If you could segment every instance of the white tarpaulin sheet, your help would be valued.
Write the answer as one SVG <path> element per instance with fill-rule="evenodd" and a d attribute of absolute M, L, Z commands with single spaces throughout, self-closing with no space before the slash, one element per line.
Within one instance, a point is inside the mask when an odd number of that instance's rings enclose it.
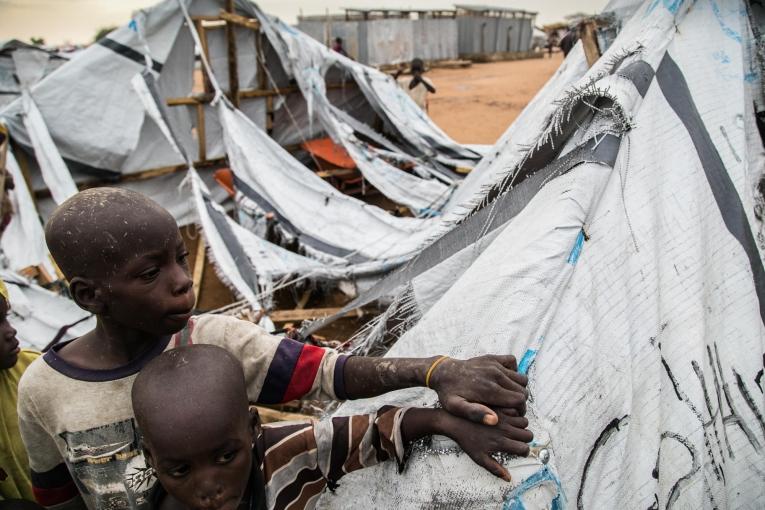
<path fill-rule="evenodd" d="M 69 326 L 60 337 L 60 341 L 65 341 L 83 335 L 94 328 L 96 321 L 95 317 L 82 310 L 71 300 L 54 293 L 24 279 L 13 273 L 2 271 L 0 275 L 7 285 L 11 307 L 8 317 L 9 322 L 17 331 L 17 337 L 22 347 L 30 347 L 36 349 L 42 349 L 50 343 L 63 328 Z"/>
<path fill-rule="evenodd" d="M 50 136 L 49 132 L 40 112 L 28 91 L 22 91 L 22 102 L 24 106 L 24 121 L 44 180 L 54 199 L 59 205 L 78 191 L 69 171 Z"/>
<path fill-rule="evenodd" d="M 32 198 L 22 173 L 12 152 L 9 147 L 6 157 L 6 168 L 14 180 L 15 188 L 8 193 L 13 209 L 11 220 L 0 238 L 0 246 L 10 269 L 16 271 L 32 266 L 44 265 L 49 274 L 54 274 L 55 272 L 50 260 L 42 226 Z"/>
<path fill-rule="evenodd" d="M 443 354 L 461 358 L 488 353 L 515 354 L 530 377 L 530 426 L 536 435 L 531 458 L 508 461 L 513 483 L 507 484 L 482 472 L 464 455 L 448 452 L 448 444 L 415 451 L 404 474 L 389 464 L 347 476 L 334 493 L 323 496 L 323 508 L 424 508 L 435 503 L 448 508 L 761 508 L 765 503 L 765 407 L 763 369 L 765 346 L 765 277 L 760 220 L 754 214 L 756 187 L 765 170 L 762 143 L 753 120 L 752 95 L 761 93 L 761 77 L 752 66 L 751 35 L 743 3 L 645 1 L 598 64 L 577 85 L 561 94 L 560 108 L 573 101 L 588 102 L 598 114 L 572 133 L 555 130 L 548 134 L 570 149 L 585 140 L 618 136 L 620 149 L 612 164 L 585 162 L 549 180 L 520 213 L 502 227 L 465 270 L 432 292 L 424 313 L 390 350 L 389 356 L 427 356 Z M 383 404 L 434 404 L 435 394 L 418 388 L 343 406 L 343 414 L 376 408 Z"/>

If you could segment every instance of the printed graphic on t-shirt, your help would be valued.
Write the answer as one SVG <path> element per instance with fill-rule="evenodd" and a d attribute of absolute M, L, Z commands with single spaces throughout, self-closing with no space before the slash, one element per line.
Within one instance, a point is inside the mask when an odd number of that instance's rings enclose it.
<path fill-rule="evenodd" d="M 84 431 L 65 432 L 60 435 L 66 444 L 66 462 L 73 475 L 74 480 L 88 507 L 106 510 L 141 509 L 147 508 L 146 497 L 146 486 L 140 474 L 146 465 L 139 444 L 139 436 L 133 418 Z M 132 487 L 126 486 L 129 479 Z"/>

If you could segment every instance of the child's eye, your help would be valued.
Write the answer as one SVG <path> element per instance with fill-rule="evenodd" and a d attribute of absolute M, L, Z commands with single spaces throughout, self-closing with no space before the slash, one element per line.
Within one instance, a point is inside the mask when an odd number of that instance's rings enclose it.
<path fill-rule="evenodd" d="M 146 281 L 151 281 L 155 279 L 158 275 L 159 273 L 159 268 L 157 267 L 153 267 L 146 270 L 139 274 L 140 278 Z"/>
<path fill-rule="evenodd" d="M 178 255 L 177 261 L 181 264 L 185 265 L 188 261 L 189 252 L 188 251 L 184 251 L 184 252 Z"/>
<path fill-rule="evenodd" d="M 180 465 L 168 470 L 167 469 L 167 474 L 172 477 L 177 478 L 181 478 L 189 474 L 191 468 L 187 465 Z"/>
<path fill-rule="evenodd" d="M 225 464 L 230 462 L 233 461 L 237 454 L 237 451 L 229 451 L 231 452 L 226 452 L 220 455 L 216 460 L 217 463 L 221 464 Z"/>

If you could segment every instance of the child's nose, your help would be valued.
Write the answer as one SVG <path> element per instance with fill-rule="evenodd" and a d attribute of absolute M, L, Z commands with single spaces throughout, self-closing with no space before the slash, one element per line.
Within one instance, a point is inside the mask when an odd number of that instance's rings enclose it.
<path fill-rule="evenodd" d="M 223 487 L 218 482 L 205 477 L 205 479 L 201 480 L 197 483 L 196 495 L 198 502 L 198 507 L 202 509 L 217 509 L 220 505 L 223 492 Z"/>
<path fill-rule="evenodd" d="M 188 272 L 182 266 L 177 266 L 173 272 L 172 289 L 174 295 L 182 295 L 189 291 L 193 285 L 193 281 Z"/>

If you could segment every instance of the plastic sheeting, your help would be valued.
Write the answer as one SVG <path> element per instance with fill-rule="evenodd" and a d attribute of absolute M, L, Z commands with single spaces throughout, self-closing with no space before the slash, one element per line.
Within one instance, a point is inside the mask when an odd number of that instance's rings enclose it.
<path fill-rule="evenodd" d="M 32 198 L 22 173 L 12 152 L 9 147 L 6 157 L 6 167 L 13 179 L 16 187 L 8 192 L 13 209 L 11 220 L 0 238 L 0 246 L 11 270 L 17 271 L 32 266 L 43 265 L 50 274 L 55 274 L 54 269 L 49 258 L 47 246 L 45 241 L 43 228 Z"/>
<path fill-rule="evenodd" d="M 17 331 L 17 337 L 22 347 L 29 347 L 40 350 L 47 346 L 63 328 L 68 327 L 66 331 L 61 334 L 60 341 L 70 340 L 86 333 L 95 327 L 96 319 L 81 309 L 71 300 L 49 291 L 10 272 L 0 272 L 0 276 L 7 285 L 11 307 L 8 317 L 9 322 Z"/>
<path fill-rule="evenodd" d="M 336 256 L 354 260 L 395 258 L 412 253 L 422 244 L 438 225 L 438 220 L 395 217 L 380 209 L 343 194 L 292 158 L 288 153 L 238 111 L 221 101 L 218 106 L 221 123 L 224 127 L 227 150 L 232 170 L 240 181 L 237 188 L 253 200 L 266 202 L 270 210 L 276 212 L 280 221 L 291 226 L 295 230 L 302 245 Z"/>
<path fill-rule="evenodd" d="M 575 131 L 537 132 L 541 141 L 549 136 L 566 152 L 587 139 L 619 135 L 621 148 L 612 166 L 586 162 L 547 182 L 526 207 L 481 248 L 467 267 L 438 286 L 409 298 L 408 309 L 425 308 L 387 355 L 392 356 L 427 356 L 442 354 L 463 358 L 487 353 L 516 354 L 520 370 L 530 375 L 529 417 L 535 436 L 532 458 L 510 460 L 511 485 L 489 476 L 441 440 L 435 448 L 415 450 L 403 475 L 391 464 L 346 476 L 334 494 L 323 495 L 322 508 L 421 508 L 437 502 L 450 507 L 491 508 L 759 508 L 765 504 L 765 431 L 762 377 L 765 346 L 765 273 L 763 269 L 762 222 L 754 213 L 765 163 L 751 105 L 762 76 L 751 74 L 751 36 L 743 5 L 704 3 L 680 4 L 645 1 L 606 54 L 581 81 L 558 96 L 560 112 L 573 102 L 587 102 L 600 114 L 583 120 Z M 437 396 L 426 389 L 412 389 L 341 407 L 344 414 L 366 411 L 384 404 L 433 404 Z M 630 127 L 624 132 L 616 122 L 620 107 Z M 726 101 L 719 101 L 720 90 L 726 90 Z"/>
<path fill-rule="evenodd" d="M 63 202 L 68 198 L 77 193 L 77 188 L 63 160 L 51 138 L 46 125 L 34 101 L 27 90 L 21 94 L 24 107 L 24 123 L 27 129 L 44 180 L 54 200 L 59 204 Z"/>
<path fill-rule="evenodd" d="M 450 139 L 399 87 L 391 77 L 332 51 L 313 39 L 278 20 L 265 14 L 253 5 L 252 14 L 258 17 L 272 46 L 276 49 L 286 72 L 297 81 L 308 104 L 309 116 L 313 110 L 314 95 L 323 94 L 323 78 L 331 68 L 337 68 L 353 77 L 370 104 L 386 124 L 386 129 L 394 133 L 408 146 L 412 156 L 432 158 L 444 164 L 472 167 L 481 156 Z"/>

